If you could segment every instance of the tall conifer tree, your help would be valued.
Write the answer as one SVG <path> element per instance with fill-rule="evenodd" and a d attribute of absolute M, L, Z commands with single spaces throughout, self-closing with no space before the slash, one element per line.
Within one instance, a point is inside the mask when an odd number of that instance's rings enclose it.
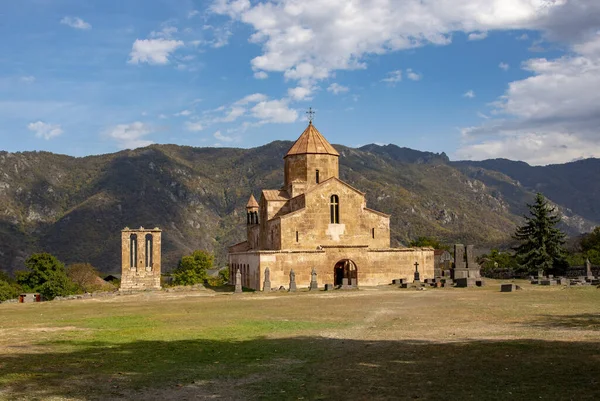
<path fill-rule="evenodd" d="M 524 216 L 526 221 L 524 225 L 517 228 L 514 238 L 522 242 L 515 250 L 518 263 L 525 270 L 529 272 L 535 272 L 542 270 L 545 272 L 554 268 L 562 268 L 565 264 L 565 252 L 562 246 L 565 242 L 565 235 L 562 231 L 555 227 L 561 220 L 560 216 L 555 213 L 555 208 L 549 206 L 547 201 L 541 193 L 536 193 L 535 203 L 527 205 L 531 216 Z"/>

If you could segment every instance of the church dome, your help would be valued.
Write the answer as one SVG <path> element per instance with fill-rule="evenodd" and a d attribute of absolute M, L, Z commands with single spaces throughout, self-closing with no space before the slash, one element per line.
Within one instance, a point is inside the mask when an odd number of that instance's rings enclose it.
<path fill-rule="evenodd" d="M 259 205 L 252 193 L 251 195 L 248 202 L 246 206 L 248 208 L 258 208 L 259 206 Z"/>
<path fill-rule="evenodd" d="M 339 156 L 339 153 L 335 149 L 314 126 L 311 121 L 308 126 L 292 146 L 284 157 L 284 158 L 292 155 L 311 154 L 327 154 L 335 156 Z"/>

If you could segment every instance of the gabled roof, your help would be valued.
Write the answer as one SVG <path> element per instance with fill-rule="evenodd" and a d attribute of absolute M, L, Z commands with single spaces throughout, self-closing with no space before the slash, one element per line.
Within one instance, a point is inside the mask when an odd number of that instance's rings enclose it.
<path fill-rule="evenodd" d="M 340 155 L 335 149 L 314 126 L 311 121 L 308 126 L 292 146 L 284 157 L 284 158 L 291 155 L 308 154 L 327 154 L 336 156 Z"/>
<path fill-rule="evenodd" d="M 248 202 L 246 207 L 249 208 L 258 208 L 259 206 L 258 202 L 257 201 L 253 195 L 252 193 L 251 195 Z"/>
<path fill-rule="evenodd" d="M 268 201 L 286 201 L 290 199 L 289 194 L 284 190 L 263 190 L 262 192 L 262 196 Z"/>

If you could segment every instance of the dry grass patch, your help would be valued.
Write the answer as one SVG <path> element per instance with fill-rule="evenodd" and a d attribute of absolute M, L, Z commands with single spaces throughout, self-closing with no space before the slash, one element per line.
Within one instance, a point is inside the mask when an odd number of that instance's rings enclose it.
<path fill-rule="evenodd" d="M 235 295 L 205 291 L 201 297 L 193 293 L 145 294 L 95 301 L 77 301 L 22 305 L 0 305 L 1 333 L 12 333 L 0 339 L 0 398 L 9 399 L 143 399 L 395 399 L 410 398 L 433 399 L 600 399 L 600 313 L 600 290 L 593 288 L 543 288 L 523 284 L 525 290 L 513 293 L 500 293 L 492 280 L 487 288 L 415 291 L 384 288 L 332 293 L 247 293 Z"/>

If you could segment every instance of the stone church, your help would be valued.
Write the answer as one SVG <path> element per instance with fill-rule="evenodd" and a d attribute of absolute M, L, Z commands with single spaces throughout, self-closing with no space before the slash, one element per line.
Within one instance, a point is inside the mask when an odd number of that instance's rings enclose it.
<path fill-rule="evenodd" d="M 230 247 L 228 256 L 231 282 L 235 284 L 236 271 L 241 271 L 242 286 L 262 291 L 266 268 L 269 268 L 271 288 L 288 287 L 290 272 L 293 268 L 298 288 L 308 287 L 311 280 L 311 270 L 315 269 L 319 286 L 329 283 L 336 285 L 367 286 L 390 284 L 393 279 L 406 278 L 412 282 L 417 262 L 421 280 L 434 277 L 434 253 L 432 248 L 390 248 L 390 215 L 367 208 L 364 193 L 339 179 L 339 154 L 310 121 L 308 126 L 284 157 L 284 184 L 281 189 L 263 189 L 258 203 L 252 194 L 246 208 L 247 240 Z"/>

